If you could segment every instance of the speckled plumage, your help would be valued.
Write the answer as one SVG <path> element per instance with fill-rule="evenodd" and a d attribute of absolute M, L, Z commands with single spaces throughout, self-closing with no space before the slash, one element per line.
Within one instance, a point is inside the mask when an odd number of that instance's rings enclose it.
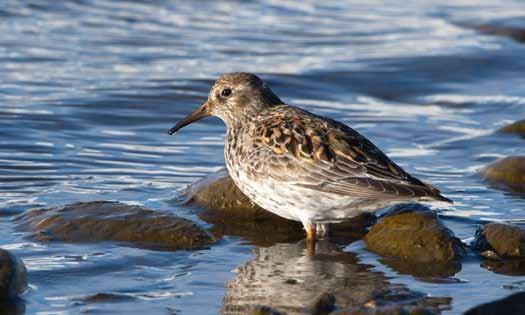
<path fill-rule="evenodd" d="M 261 207 L 289 219 L 301 221 L 307 230 L 320 224 L 339 222 L 365 211 L 372 211 L 391 204 L 410 201 L 451 201 L 440 195 L 439 190 L 413 177 L 392 161 L 372 143 L 352 128 L 331 119 L 315 115 L 302 109 L 284 104 L 263 81 L 253 74 L 241 73 L 225 74 L 215 83 L 205 104 L 195 112 L 201 116 L 180 122 L 173 128 L 173 132 L 193 121 L 208 115 L 217 115 L 227 124 L 227 134 L 225 144 L 225 160 L 230 175 L 240 190 Z"/>

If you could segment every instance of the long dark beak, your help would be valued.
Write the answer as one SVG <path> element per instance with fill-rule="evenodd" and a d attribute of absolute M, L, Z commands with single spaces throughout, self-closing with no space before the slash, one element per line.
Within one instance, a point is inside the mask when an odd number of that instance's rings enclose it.
<path fill-rule="evenodd" d="M 203 103 L 199 108 L 189 115 L 177 122 L 175 126 L 168 131 L 169 134 L 172 135 L 185 126 L 190 124 L 203 118 L 207 117 L 211 115 L 209 112 L 208 104 L 207 102 Z"/>

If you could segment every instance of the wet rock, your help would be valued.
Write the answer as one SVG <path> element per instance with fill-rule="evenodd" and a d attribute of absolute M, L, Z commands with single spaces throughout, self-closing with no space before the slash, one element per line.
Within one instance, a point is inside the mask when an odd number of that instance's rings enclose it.
<path fill-rule="evenodd" d="M 435 213 L 423 206 L 419 205 L 400 205 L 393 208 L 392 211 L 380 218 L 378 222 L 370 230 L 366 235 L 364 239 L 368 249 L 380 255 L 390 257 L 397 257 L 402 259 L 409 263 L 433 263 L 448 262 L 457 260 L 465 254 L 465 248 L 461 241 L 455 237 L 451 231 L 444 226 Z"/>
<path fill-rule="evenodd" d="M 513 191 L 522 193 L 525 192 L 525 156 L 516 156 L 514 157 L 509 157 L 499 160 L 485 168 L 482 172 L 485 179 L 497 186 L 502 186 Z"/>
<path fill-rule="evenodd" d="M 519 292 L 502 299 L 480 305 L 473 308 L 464 313 L 464 315 L 488 315 L 497 314 L 514 315 L 518 315 L 525 314 L 525 292 Z"/>
<path fill-rule="evenodd" d="M 524 137 L 525 137 L 525 119 L 513 123 L 504 127 L 499 130 L 500 132 L 509 133 L 513 133 L 518 134 Z"/>
<path fill-rule="evenodd" d="M 212 232 L 217 236 L 230 235 L 240 236 L 258 246 L 266 246 L 281 242 L 295 242 L 305 238 L 305 233 L 300 222 L 285 219 L 261 208 L 251 202 L 235 185 L 225 169 L 223 169 L 188 186 L 183 193 L 182 199 L 185 204 L 201 207 L 197 212 L 200 218 L 209 223 L 213 224 Z M 366 229 L 375 221 L 375 216 L 370 214 L 364 214 L 332 227 L 332 240 L 348 243 L 360 238 L 366 233 Z"/>
<path fill-rule="evenodd" d="M 525 43 L 525 27 L 510 26 L 491 24 L 483 24 L 472 27 L 479 32 L 487 35 L 502 36 L 510 38 L 517 42 L 521 43 Z"/>
<path fill-rule="evenodd" d="M 22 261 L 4 249 L 0 249 L 0 306 L 7 300 L 15 299 L 26 290 L 27 286 L 26 277 L 26 268 Z"/>
<path fill-rule="evenodd" d="M 78 203 L 46 209 L 35 209 L 14 219 L 19 229 L 31 232 L 30 237 L 42 241 L 83 242 L 91 242 L 112 241 L 123 245 L 158 250 L 185 250 L 202 248 L 215 242 L 215 238 L 210 233 L 191 221 L 169 214 L 150 210 L 140 206 L 123 204 L 118 202 L 96 201 L 92 202 Z"/>
<path fill-rule="evenodd" d="M 486 256 L 495 260 L 503 258 L 525 258 L 525 230 L 521 230 L 518 226 L 510 224 L 498 223 L 489 223 L 477 230 L 475 238 L 471 245 L 473 249 L 484 252 Z"/>
<path fill-rule="evenodd" d="M 415 307 L 439 310 L 451 304 L 449 299 L 432 299 L 421 293 L 413 291 L 400 284 L 392 284 L 383 273 L 373 270 L 372 266 L 362 264 L 355 253 L 341 251 L 340 247 L 328 241 L 317 241 L 315 255 L 308 255 L 306 242 L 303 240 L 297 243 L 287 244 L 280 243 L 269 247 L 258 247 L 254 249 L 255 258 L 238 268 L 238 275 L 228 284 L 223 303 L 222 315 L 246 314 L 249 309 L 255 305 L 266 305 L 275 311 L 290 315 L 299 314 L 335 314 L 333 310 L 358 310 L 370 308 L 380 309 L 392 307 Z"/>
<path fill-rule="evenodd" d="M 107 293 L 101 292 L 103 293 L 97 293 L 81 297 L 75 298 L 73 300 L 80 304 L 105 303 L 112 302 L 123 302 L 135 300 L 133 296 L 123 294 L 113 293 Z"/>

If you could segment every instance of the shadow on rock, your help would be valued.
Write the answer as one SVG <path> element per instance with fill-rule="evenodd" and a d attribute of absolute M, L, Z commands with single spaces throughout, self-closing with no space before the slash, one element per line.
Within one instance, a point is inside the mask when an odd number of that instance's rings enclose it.
<path fill-rule="evenodd" d="M 435 312 L 450 306 L 450 298 L 428 298 L 425 294 L 412 291 L 402 285 L 390 283 L 383 273 L 372 270 L 372 266 L 361 264 L 355 254 L 350 252 L 342 252 L 338 246 L 327 241 L 321 241 L 316 244 L 316 253 L 312 256 L 308 256 L 305 241 L 291 244 L 276 244 L 268 248 L 260 247 L 255 249 L 255 258 L 238 268 L 238 276 L 228 284 L 228 289 L 223 301 L 223 314 L 249 314 L 258 305 L 264 305 L 270 313 L 251 313 L 256 314 L 328 314 L 336 310 L 360 311 L 371 310 L 377 311 L 386 308 L 404 309 L 408 307 L 415 307 Z"/>
<path fill-rule="evenodd" d="M 232 235 L 239 236 L 255 245 L 266 246 L 281 242 L 296 242 L 306 237 L 301 223 L 282 218 L 256 205 L 247 198 L 235 185 L 224 168 L 216 173 L 210 175 L 188 186 L 185 190 L 181 199 L 185 204 L 198 206 L 200 208 L 197 212 L 200 218 L 209 223 L 213 224 L 212 232 L 218 237 L 225 235 Z M 375 216 L 370 214 L 364 214 L 332 227 L 332 241 L 343 243 L 349 243 L 362 237 L 366 232 L 367 227 L 375 221 Z"/>
<path fill-rule="evenodd" d="M 26 231 L 31 233 L 30 237 L 41 241 L 84 242 L 93 242 L 112 241 L 122 245 L 157 250 L 185 250 L 203 248 L 215 242 L 215 238 L 207 231 L 189 220 L 166 213 L 150 210 L 140 206 L 123 204 L 118 202 L 96 201 L 92 202 L 77 203 L 59 207 L 32 210 L 14 219 L 18 229 Z"/>

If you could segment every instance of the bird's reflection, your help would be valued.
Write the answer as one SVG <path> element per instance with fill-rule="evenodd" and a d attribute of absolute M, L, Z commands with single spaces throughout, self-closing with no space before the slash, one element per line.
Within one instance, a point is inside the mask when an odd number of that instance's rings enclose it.
<path fill-rule="evenodd" d="M 399 305 L 432 305 L 438 308 L 445 306 L 450 303 L 449 299 L 430 300 L 424 294 L 412 291 L 402 285 L 392 284 L 382 272 L 373 271 L 371 266 L 360 263 L 356 254 L 351 252 L 343 252 L 340 247 L 328 241 L 320 241 L 316 243 L 315 255 L 308 255 L 306 241 L 302 240 L 296 243 L 276 244 L 270 247 L 255 247 L 255 258 L 238 268 L 238 274 L 228 285 L 227 292 L 224 298 L 222 314 L 244 314 L 252 307 L 256 305 L 264 305 L 269 306 L 278 311 L 288 314 L 303 314 L 313 307 L 319 297 L 324 294 L 329 294 L 335 296 L 335 308 L 342 309 L 353 309 Z"/>

